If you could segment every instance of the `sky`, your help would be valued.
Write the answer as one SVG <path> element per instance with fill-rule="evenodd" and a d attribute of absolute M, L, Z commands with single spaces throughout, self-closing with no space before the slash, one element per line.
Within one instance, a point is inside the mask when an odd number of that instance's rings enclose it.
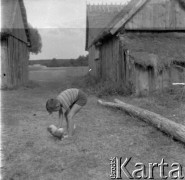
<path fill-rule="evenodd" d="M 129 0 L 24 0 L 25 5 L 27 13 L 27 17 L 28 21 L 33 27 L 38 29 L 42 39 L 42 52 L 36 55 L 32 54 L 30 56 L 30 60 L 39 59 L 49 59 L 56 58 L 65 59 L 76 58 L 81 55 L 86 55 L 87 53 L 85 50 L 85 38 L 86 16 L 86 3 L 97 4 L 104 3 L 102 4 L 121 3 L 123 4 Z"/>

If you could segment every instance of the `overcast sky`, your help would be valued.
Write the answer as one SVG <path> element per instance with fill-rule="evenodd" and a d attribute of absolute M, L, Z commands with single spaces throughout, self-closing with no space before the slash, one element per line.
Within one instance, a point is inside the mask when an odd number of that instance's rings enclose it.
<path fill-rule="evenodd" d="M 31 55 L 30 59 L 42 59 L 61 58 L 63 59 L 76 58 L 80 55 L 86 55 L 85 48 L 85 39 L 86 3 L 96 4 L 101 3 L 107 4 L 114 3 L 124 3 L 129 0 L 68 0 L 24 0 L 26 8 L 27 13 L 28 21 L 32 26 L 38 29 L 41 36 L 43 45 L 41 54 L 35 55 Z"/>

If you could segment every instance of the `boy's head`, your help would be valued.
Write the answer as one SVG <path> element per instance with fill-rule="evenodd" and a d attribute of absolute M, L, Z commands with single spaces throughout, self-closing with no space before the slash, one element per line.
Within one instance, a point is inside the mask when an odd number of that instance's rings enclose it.
<path fill-rule="evenodd" d="M 59 100 L 55 99 L 49 99 L 46 103 L 46 108 L 47 110 L 50 114 L 55 111 L 59 111 L 61 106 Z"/>

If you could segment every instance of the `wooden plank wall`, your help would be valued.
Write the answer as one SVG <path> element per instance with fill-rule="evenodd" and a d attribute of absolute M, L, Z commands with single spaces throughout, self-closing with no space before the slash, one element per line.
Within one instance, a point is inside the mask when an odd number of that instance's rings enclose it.
<path fill-rule="evenodd" d="M 2 88 L 6 87 L 8 88 L 12 88 L 23 84 L 27 82 L 28 80 L 28 62 L 29 56 L 27 46 L 26 44 L 18 40 L 11 36 L 9 36 L 6 41 L 5 39 L 2 44 L 1 50 L 3 50 L 2 65 L 2 69 L 1 74 L 3 78 L 2 79 Z"/>
<path fill-rule="evenodd" d="M 7 70 L 7 65 L 6 61 L 7 53 L 7 43 L 6 39 L 2 40 L 1 41 L 1 88 L 6 86 L 7 84 L 7 72 L 6 74 Z"/>
<path fill-rule="evenodd" d="M 89 69 L 91 69 L 90 74 L 95 77 L 98 78 L 100 78 L 100 73 L 101 75 L 100 68 L 101 63 L 100 59 L 98 60 L 96 60 L 96 52 L 97 54 L 96 49 L 94 45 L 88 50 L 89 52 L 89 56 L 88 60 L 89 64 Z"/>
<path fill-rule="evenodd" d="M 115 37 L 108 40 L 104 43 L 103 44 L 100 49 L 101 59 L 101 70 L 102 78 L 103 80 L 116 81 L 118 80 L 117 70 L 120 68 L 118 68 L 119 62 L 119 41 L 117 37 Z"/>
<path fill-rule="evenodd" d="M 179 4 L 176 0 L 162 0 L 158 1 L 154 0 L 150 0 L 138 13 L 136 13 L 134 17 L 125 25 L 125 29 L 130 30 L 144 29 L 155 30 L 165 30 L 167 29 L 172 30 L 176 29 L 185 30 L 185 11 Z"/>
<path fill-rule="evenodd" d="M 28 66 L 29 54 L 27 44 L 27 38 L 23 21 L 23 19 L 20 7 L 18 2 L 16 8 L 13 20 L 11 35 L 1 41 L 1 52 L 2 50 L 1 58 L 2 68 L 1 73 L 2 81 L 1 86 L 10 88 L 21 85 L 27 82 L 28 80 Z"/>
<path fill-rule="evenodd" d="M 89 64 L 89 69 L 91 69 L 90 74 L 95 77 L 96 75 L 95 62 L 94 63 L 95 55 L 95 50 L 93 45 L 88 51 L 89 51 L 89 56 L 88 60 Z"/>

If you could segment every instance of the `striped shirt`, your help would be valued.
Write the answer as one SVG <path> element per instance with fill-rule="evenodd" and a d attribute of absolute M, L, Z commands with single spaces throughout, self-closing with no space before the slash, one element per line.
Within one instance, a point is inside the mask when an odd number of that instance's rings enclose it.
<path fill-rule="evenodd" d="M 79 89 L 73 88 L 69 89 L 66 90 L 61 92 L 57 97 L 57 98 L 60 102 L 65 110 L 68 110 L 71 105 L 77 100 L 78 96 Z"/>

